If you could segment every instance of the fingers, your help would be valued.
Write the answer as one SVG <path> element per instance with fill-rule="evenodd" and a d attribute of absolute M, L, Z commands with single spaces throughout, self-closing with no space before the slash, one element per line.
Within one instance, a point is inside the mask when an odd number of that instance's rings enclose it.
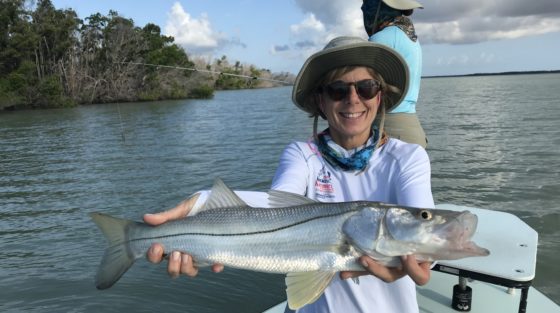
<path fill-rule="evenodd" d="M 340 275 L 341 279 L 351 278 L 369 274 L 373 275 L 387 283 L 393 282 L 407 275 L 409 275 L 414 282 L 418 285 L 424 285 L 429 282 L 431 271 L 431 263 L 427 262 L 418 263 L 414 255 L 410 255 L 401 257 L 402 266 L 398 267 L 387 267 L 377 262 L 372 258 L 365 256 L 360 257 L 359 261 L 365 269 L 367 271 L 351 271 L 341 272 Z"/>
<path fill-rule="evenodd" d="M 221 264 L 215 264 L 213 265 L 212 266 L 212 271 L 215 273 L 219 273 L 223 271 L 224 270 L 224 266 Z"/>
<path fill-rule="evenodd" d="M 171 255 L 168 265 L 168 274 L 173 278 L 178 278 L 182 273 L 190 277 L 195 277 L 198 273 L 198 269 L 194 265 L 192 261 L 192 257 L 186 254 L 184 254 L 178 251 L 174 251 Z"/>
<path fill-rule="evenodd" d="M 353 278 L 366 275 L 370 275 L 370 273 L 366 271 L 342 271 L 344 272 L 340 272 L 340 278 L 344 280 L 344 279 Z"/>
<path fill-rule="evenodd" d="M 151 214 L 145 214 L 143 218 L 146 223 L 152 225 L 156 226 L 164 223 L 168 221 L 186 217 L 193 207 L 197 200 L 200 194 L 198 193 L 183 201 L 173 208 L 159 213 Z"/>
<path fill-rule="evenodd" d="M 164 249 L 162 245 L 155 243 L 151 245 L 151 246 L 148 250 L 147 255 L 147 259 L 152 263 L 158 264 L 159 263 L 163 260 L 164 254 Z"/>
<path fill-rule="evenodd" d="M 195 277 L 198 273 L 198 269 L 195 265 L 191 256 L 187 254 L 176 251 L 174 251 L 171 255 L 168 266 L 168 274 L 173 278 L 179 277 L 182 274 L 191 277 Z M 223 272 L 224 266 L 220 264 L 213 264 L 212 267 L 212 271 L 216 273 Z"/>
<path fill-rule="evenodd" d="M 405 276 L 406 274 L 402 268 L 392 267 L 387 267 L 383 265 L 378 263 L 371 258 L 366 256 L 362 256 L 359 260 L 362 265 L 369 273 L 377 277 L 383 281 L 388 283 L 393 282 Z"/>
<path fill-rule="evenodd" d="M 173 251 L 169 257 L 168 266 L 168 273 L 170 277 L 175 278 L 183 274 L 190 277 L 195 277 L 198 273 L 198 268 L 194 264 L 192 257 L 190 255 L 177 251 Z M 147 258 L 151 263 L 159 264 L 165 258 L 164 249 L 162 245 L 155 243 L 148 249 Z M 212 272 L 217 273 L 224 271 L 224 266 L 221 264 L 213 264 L 212 267 Z"/>
<path fill-rule="evenodd" d="M 175 278 L 182 274 L 192 277 L 196 276 L 198 273 L 197 267 L 195 267 L 191 256 L 187 254 L 182 253 L 178 251 L 173 251 L 169 257 L 168 266 L 168 273 L 170 277 Z M 163 247 L 159 244 L 155 243 L 149 248 L 147 255 L 148 260 L 153 263 L 159 263 L 163 260 L 164 256 L 163 251 Z M 223 265 L 221 269 L 218 266 L 217 270 L 219 271 L 223 270 Z"/>
<path fill-rule="evenodd" d="M 407 273 L 416 284 L 420 286 L 427 284 L 429 282 L 431 275 L 431 262 L 426 262 L 418 263 L 414 255 L 410 255 L 406 256 L 402 256 L 401 260 L 403 271 Z"/>

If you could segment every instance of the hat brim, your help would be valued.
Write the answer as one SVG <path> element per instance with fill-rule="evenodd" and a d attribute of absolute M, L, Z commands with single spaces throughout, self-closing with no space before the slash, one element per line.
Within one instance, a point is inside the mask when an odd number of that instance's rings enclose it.
<path fill-rule="evenodd" d="M 418 2 L 413 0 L 381 0 L 390 7 L 397 10 L 408 10 L 415 9 L 420 8 L 418 9 L 423 9 L 423 5 Z"/>
<path fill-rule="evenodd" d="M 363 66 L 370 67 L 384 79 L 386 83 L 395 86 L 400 90 L 400 94 L 389 94 L 384 96 L 390 97 L 389 105 L 385 110 L 388 112 L 398 105 L 403 99 L 408 89 L 409 73 L 406 63 L 402 57 L 395 51 L 387 46 L 367 41 L 335 47 L 320 51 L 309 57 L 302 67 L 295 81 L 292 96 L 293 102 L 301 109 L 311 114 L 316 112 L 315 108 L 316 104 L 313 98 L 314 87 L 319 79 L 328 72 L 336 68 L 347 66 Z"/>

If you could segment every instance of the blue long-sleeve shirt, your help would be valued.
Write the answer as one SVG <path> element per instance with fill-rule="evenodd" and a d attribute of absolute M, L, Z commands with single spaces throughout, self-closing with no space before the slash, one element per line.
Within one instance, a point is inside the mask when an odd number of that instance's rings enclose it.
<path fill-rule="evenodd" d="M 419 93 L 422 69 L 422 51 L 419 41 L 414 42 L 399 28 L 395 26 L 389 26 L 369 37 L 369 41 L 370 41 L 382 44 L 391 47 L 401 55 L 408 64 L 410 76 L 410 82 L 408 91 L 403 101 L 389 113 L 416 113 L 416 105 Z"/>

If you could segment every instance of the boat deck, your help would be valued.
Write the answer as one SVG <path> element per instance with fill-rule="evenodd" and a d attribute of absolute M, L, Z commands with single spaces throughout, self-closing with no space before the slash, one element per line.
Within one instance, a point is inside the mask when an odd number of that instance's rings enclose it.
<path fill-rule="evenodd" d="M 512 289 L 512 293 L 508 293 L 508 288 L 494 284 L 478 281 L 468 282 L 468 286 L 472 288 L 472 301 L 470 311 L 472 313 L 512 313 L 519 312 L 521 297 L 521 293 L 520 289 Z M 458 313 L 451 306 L 452 300 L 453 286 L 458 284 L 458 277 L 444 273 L 433 271 L 431 281 L 426 285 L 421 287 L 417 287 L 417 294 L 420 312 L 425 313 Z M 560 313 L 560 307 L 533 287 L 529 288 L 526 311 L 528 313 Z"/>

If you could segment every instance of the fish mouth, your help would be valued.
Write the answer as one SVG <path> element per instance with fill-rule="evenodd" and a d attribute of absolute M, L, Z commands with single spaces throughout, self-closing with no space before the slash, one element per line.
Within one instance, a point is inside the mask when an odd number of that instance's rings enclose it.
<path fill-rule="evenodd" d="M 486 249 L 479 246 L 471 240 L 476 231 L 478 222 L 478 217 L 474 214 L 468 211 L 463 211 L 451 222 L 446 227 L 445 231 L 449 237 L 449 243 L 453 246 L 453 250 L 460 251 L 465 255 L 472 256 L 486 256 L 490 254 L 489 250 Z"/>

